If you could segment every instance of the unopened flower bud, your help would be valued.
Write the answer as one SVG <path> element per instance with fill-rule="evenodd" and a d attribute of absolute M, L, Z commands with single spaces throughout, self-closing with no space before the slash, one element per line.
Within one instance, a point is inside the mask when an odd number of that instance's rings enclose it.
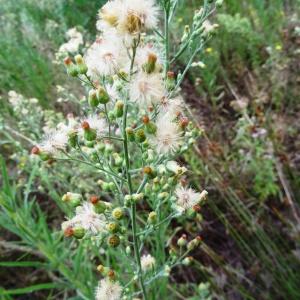
<path fill-rule="evenodd" d="M 114 248 L 118 246 L 120 243 L 120 239 L 118 235 L 115 234 L 108 237 L 108 245 Z"/>
<path fill-rule="evenodd" d="M 75 207 L 79 205 L 82 200 L 82 195 L 77 193 L 75 193 L 67 192 L 67 193 L 63 195 L 62 200 L 63 201 L 67 203 L 71 204 L 71 206 Z"/>
<path fill-rule="evenodd" d="M 186 234 L 182 234 L 182 236 L 178 239 L 177 244 L 179 247 L 183 247 L 187 245 L 187 238 Z"/>
<path fill-rule="evenodd" d="M 99 101 L 97 97 L 97 93 L 96 90 L 90 90 L 89 93 L 88 99 L 89 105 L 93 108 L 97 107 L 99 105 Z"/>
<path fill-rule="evenodd" d="M 107 230 L 111 233 L 116 233 L 118 231 L 119 227 L 117 223 L 115 222 L 111 222 L 107 224 Z"/>
<path fill-rule="evenodd" d="M 97 135 L 96 130 L 92 129 L 87 121 L 83 121 L 81 125 L 81 126 L 84 131 L 84 136 L 85 140 L 90 141 L 94 141 L 96 139 Z"/>
<path fill-rule="evenodd" d="M 146 137 L 145 133 L 143 129 L 138 129 L 135 133 L 135 140 L 139 143 L 143 143 L 146 139 Z"/>
<path fill-rule="evenodd" d="M 220 8 L 223 4 L 224 0 L 216 0 L 216 4 L 215 2 L 217 8 Z"/>
<path fill-rule="evenodd" d="M 190 251 L 194 249 L 199 246 L 202 240 L 200 236 L 197 236 L 197 237 L 190 241 L 187 245 L 187 249 Z"/>
<path fill-rule="evenodd" d="M 147 221 L 149 224 L 155 224 L 157 221 L 157 213 L 153 211 L 149 213 Z"/>
<path fill-rule="evenodd" d="M 115 116 L 118 118 L 122 117 L 123 115 L 124 102 L 119 100 L 119 101 L 116 102 L 114 110 Z"/>
<path fill-rule="evenodd" d="M 127 127 L 126 129 L 126 133 L 129 141 L 133 142 L 135 139 L 134 131 L 131 127 Z"/>
<path fill-rule="evenodd" d="M 74 231 L 72 227 L 66 227 L 68 228 L 64 229 L 64 236 L 67 237 L 72 237 L 74 233 Z"/>
<path fill-rule="evenodd" d="M 64 59 L 64 65 L 66 66 L 67 72 L 69 76 L 75 77 L 77 76 L 79 71 L 78 70 L 77 66 L 73 63 L 70 57 L 68 57 Z"/>
<path fill-rule="evenodd" d="M 72 131 L 74 132 L 70 132 L 68 135 L 68 144 L 71 146 L 69 147 L 75 148 L 78 144 L 78 136 L 77 131 Z"/>
<path fill-rule="evenodd" d="M 130 195 L 125 195 L 124 200 L 124 204 L 127 208 L 128 207 L 131 205 L 132 201 L 132 196 Z"/>
<path fill-rule="evenodd" d="M 150 134 L 155 134 L 157 130 L 157 126 L 152 122 L 147 122 L 149 123 L 145 124 L 146 132 Z"/>
<path fill-rule="evenodd" d="M 169 193 L 165 192 L 160 193 L 158 195 L 158 199 L 166 199 L 169 195 Z"/>
<path fill-rule="evenodd" d="M 104 276 L 106 276 L 108 274 L 109 270 L 109 268 L 104 266 L 100 264 L 100 265 L 97 266 L 97 271 L 99 272 Z"/>
<path fill-rule="evenodd" d="M 194 257 L 188 256 L 190 257 L 185 257 L 182 262 L 184 265 L 189 266 L 191 265 L 194 259 L 192 258 Z"/>
<path fill-rule="evenodd" d="M 31 154 L 35 155 L 39 155 L 40 153 L 40 149 L 36 146 L 34 146 L 31 150 Z"/>
<path fill-rule="evenodd" d="M 146 176 L 149 178 L 153 179 L 156 175 L 156 171 L 151 167 L 150 166 L 146 166 L 143 168 L 143 172 L 145 175 Z"/>
<path fill-rule="evenodd" d="M 118 220 L 122 219 L 122 218 L 124 215 L 123 209 L 119 207 L 116 208 L 112 211 L 112 215 L 114 219 Z"/>
<path fill-rule="evenodd" d="M 116 166 L 121 166 L 123 162 L 123 158 L 118 154 L 120 153 L 113 153 L 112 155 L 114 159 L 114 162 Z"/>
<path fill-rule="evenodd" d="M 74 228 L 73 229 L 73 236 L 77 239 L 82 239 L 84 237 L 85 233 L 85 229 L 81 227 L 76 227 Z"/>
<path fill-rule="evenodd" d="M 126 254 L 129 255 L 131 254 L 131 250 L 130 246 L 127 246 L 125 250 Z"/>
<path fill-rule="evenodd" d="M 175 76 L 174 72 L 169 71 L 168 73 L 167 71 L 166 87 L 168 91 L 170 91 L 174 89 L 175 87 L 176 82 L 175 77 Z"/>
<path fill-rule="evenodd" d="M 97 90 L 97 94 L 99 102 L 102 104 L 106 104 L 108 103 L 110 99 L 108 94 L 104 88 L 103 87 L 99 87 Z"/>
<path fill-rule="evenodd" d="M 147 73 L 149 74 L 152 73 L 155 69 L 156 64 L 157 60 L 157 56 L 153 53 L 150 53 L 148 56 L 147 63 L 146 62 L 143 66 L 143 70 Z"/>
<path fill-rule="evenodd" d="M 107 274 L 107 275 L 109 278 L 109 279 L 114 281 L 116 279 L 116 275 L 114 271 L 115 270 L 110 269 Z"/>
<path fill-rule="evenodd" d="M 183 129 L 184 129 L 188 126 L 189 122 L 188 118 L 184 117 L 182 117 L 181 119 L 180 117 L 179 124 L 180 128 Z"/>
<path fill-rule="evenodd" d="M 136 193 L 138 194 L 133 194 L 132 197 L 132 199 L 136 202 L 140 201 L 144 198 L 144 194 L 142 193 Z"/>
<path fill-rule="evenodd" d="M 81 57 L 83 56 L 79 54 L 74 57 L 74 58 L 78 68 L 79 73 L 82 74 L 86 74 L 88 70 L 88 68 L 84 61 L 83 57 Z"/>

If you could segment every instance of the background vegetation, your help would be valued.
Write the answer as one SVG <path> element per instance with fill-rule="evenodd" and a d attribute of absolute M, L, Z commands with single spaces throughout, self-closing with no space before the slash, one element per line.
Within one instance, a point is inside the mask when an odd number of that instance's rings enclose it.
<path fill-rule="evenodd" d="M 197 217 L 197 227 L 193 215 L 189 224 L 173 224 L 174 236 L 184 233 L 199 234 L 204 238 L 201 246 L 193 254 L 193 266 L 173 273 L 164 292 L 166 299 L 185 299 L 184 295 L 199 295 L 189 299 L 208 299 L 214 297 L 221 299 L 299 299 L 300 221 L 299 207 L 300 191 L 299 125 L 300 109 L 299 93 L 300 41 L 299 1 L 263 0 L 226 0 L 214 22 L 219 24 L 218 33 L 199 58 L 200 64 L 196 65 L 188 75 L 182 91 L 190 111 L 190 115 L 204 130 L 203 136 L 193 150 L 181 158 L 189 164 L 191 184 L 200 189 L 204 187 L 209 191 L 209 199 Z M 0 297 L 7 299 L 91 299 L 97 279 L 95 268 L 97 256 L 92 256 L 93 260 L 82 254 L 88 245 L 80 244 L 79 248 L 65 241 L 59 230 L 63 215 L 69 213 L 60 200 L 61 195 L 74 188 L 85 193 L 91 192 L 98 187 L 86 169 L 78 166 L 75 171 L 61 165 L 43 166 L 31 160 L 28 153 L 32 143 L 42 137 L 45 120 L 49 126 L 71 111 L 76 112 L 74 97 L 82 94 L 81 88 L 66 76 L 64 68 L 53 62 L 58 48 L 65 40 L 65 31 L 75 26 L 83 33 L 86 43 L 95 35 L 96 11 L 104 1 L 72 0 L 24 0 L 8 1 L 0 0 L 0 97 L 0 142 L 2 171 L 0 197 Z M 201 5 L 201 0 L 180 1 L 177 22 L 172 30 L 175 39 L 180 36 L 193 11 Z M 13 108 L 7 100 L 10 89 L 23 95 L 23 107 Z M 38 105 L 29 99 L 33 97 L 38 99 Z M 182 66 L 177 65 L 173 68 L 178 72 Z"/>

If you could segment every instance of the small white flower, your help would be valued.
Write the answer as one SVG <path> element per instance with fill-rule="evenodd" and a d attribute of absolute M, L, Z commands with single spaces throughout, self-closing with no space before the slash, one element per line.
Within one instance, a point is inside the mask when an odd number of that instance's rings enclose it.
<path fill-rule="evenodd" d="M 23 99 L 23 96 L 22 95 L 15 92 L 15 91 L 12 90 L 8 92 L 9 101 L 12 106 L 17 106 L 21 104 Z"/>
<path fill-rule="evenodd" d="M 149 270 L 154 269 L 156 262 L 155 258 L 149 254 L 145 255 L 144 254 L 141 258 L 141 266 L 143 271 L 145 272 Z"/>
<path fill-rule="evenodd" d="M 175 190 L 176 198 L 177 196 L 176 205 L 178 206 L 179 210 L 183 210 L 184 211 L 196 205 L 202 200 L 205 198 L 208 193 L 205 190 L 200 193 L 196 192 L 193 189 L 189 188 L 179 187 Z"/>
<path fill-rule="evenodd" d="M 182 111 L 184 106 L 183 99 L 180 97 L 169 99 L 167 97 L 163 97 L 161 100 L 160 105 L 160 110 L 161 114 L 169 113 L 172 117 L 174 117 L 178 116 Z"/>
<path fill-rule="evenodd" d="M 125 0 L 124 3 L 124 8 L 120 12 L 117 29 L 121 32 L 132 34 L 136 34 L 144 30 L 151 29 L 157 26 L 158 18 L 158 12 L 159 12 L 154 0 Z"/>
<path fill-rule="evenodd" d="M 73 53 L 77 52 L 81 44 L 82 46 L 83 42 L 83 38 L 81 33 L 75 28 L 72 28 L 67 31 L 66 35 L 69 40 L 69 41 L 61 45 L 59 49 L 58 53 Z"/>
<path fill-rule="evenodd" d="M 100 137 L 106 134 L 108 129 L 107 123 L 106 123 L 105 119 L 102 118 L 95 114 L 82 119 L 81 121 L 83 122 L 87 122 L 89 124 L 90 128 L 96 130 L 97 137 Z M 83 133 L 83 129 L 81 128 L 80 127 L 80 131 L 81 135 Z"/>
<path fill-rule="evenodd" d="M 162 51 L 160 51 L 157 49 L 151 44 L 147 44 L 142 47 L 138 47 L 135 60 L 136 65 L 140 68 L 141 68 L 149 61 L 149 57 L 156 58 L 156 66 L 155 71 L 159 72 L 161 70 L 162 66 L 162 58 L 160 53 L 162 53 Z"/>
<path fill-rule="evenodd" d="M 38 145 L 38 147 L 41 151 L 52 154 L 56 154 L 59 150 L 63 150 L 65 149 L 68 142 L 68 137 L 65 131 L 57 130 L 53 130 L 48 134 L 46 135 L 44 140 Z"/>
<path fill-rule="evenodd" d="M 117 300 L 121 299 L 122 289 L 122 288 L 118 282 L 111 281 L 109 278 L 105 278 L 100 281 L 97 288 L 96 287 L 95 299 L 98 300 Z"/>
<path fill-rule="evenodd" d="M 181 167 L 176 161 L 168 161 L 166 164 L 166 168 L 170 171 L 177 175 L 181 175 L 183 174 L 188 170 L 185 167 Z"/>
<path fill-rule="evenodd" d="M 87 231 L 91 233 L 92 234 L 97 234 L 106 230 L 105 227 L 106 225 L 104 216 L 96 213 L 92 204 L 88 202 L 84 202 L 81 206 L 76 207 L 76 215 L 70 220 L 74 224 L 79 225 Z"/>
<path fill-rule="evenodd" d="M 160 115 L 157 121 L 156 122 L 157 131 L 156 132 L 156 136 L 150 139 L 150 142 L 156 152 L 161 154 L 165 154 L 169 152 L 173 152 L 177 150 L 180 146 L 182 141 L 182 136 L 179 128 L 177 124 L 173 122 L 170 115 L 166 114 L 167 115 Z"/>
<path fill-rule="evenodd" d="M 109 75 L 113 75 L 117 73 L 124 64 L 124 61 L 126 58 L 124 51 L 124 46 L 123 48 L 119 41 L 111 36 L 111 40 L 100 38 L 94 43 L 91 46 L 87 51 L 85 58 L 86 65 L 88 66 L 88 74 L 95 79 L 102 75 L 106 76 Z"/>
<path fill-rule="evenodd" d="M 131 100 L 143 106 L 148 106 L 158 104 L 165 95 L 165 91 L 162 79 L 161 74 L 147 74 L 143 72 L 139 72 L 132 81 L 130 87 L 130 94 Z"/>

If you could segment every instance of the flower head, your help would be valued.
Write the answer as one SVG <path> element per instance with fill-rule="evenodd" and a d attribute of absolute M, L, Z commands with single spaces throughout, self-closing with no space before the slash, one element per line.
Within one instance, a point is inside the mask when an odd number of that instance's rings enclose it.
<path fill-rule="evenodd" d="M 182 111 L 183 109 L 183 101 L 181 97 L 177 97 L 172 99 L 166 98 L 168 97 L 164 97 L 161 99 L 160 106 L 160 112 L 163 114 L 167 113 L 174 117 L 178 116 Z"/>
<path fill-rule="evenodd" d="M 96 131 L 97 137 L 100 137 L 106 133 L 108 129 L 106 121 L 102 118 L 95 114 L 94 115 L 90 115 L 87 117 L 82 119 L 82 124 L 86 123 L 88 127 Z M 83 130 L 81 127 L 81 134 Z"/>
<path fill-rule="evenodd" d="M 130 96 L 132 101 L 137 102 L 142 106 L 146 106 L 158 104 L 163 97 L 165 92 L 161 75 L 156 73 L 152 74 L 147 74 L 143 72 L 139 72 L 133 80 L 130 87 Z"/>
<path fill-rule="evenodd" d="M 92 204 L 88 202 L 84 202 L 81 206 L 76 207 L 76 215 L 69 221 L 71 225 L 72 224 L 80 225 L 84 229 L 92 234 L 97 234 L 101 232 L 106 231 L 106 225 L 104 216 L 96 213 L 93 204 Z"/>
<path fill-rule="evenodd" d="M 141 266 L 143 271 L 147 271 L 153 269 L 155 266 L 156 262 L 154 257 L 149 254 L 145 255 L 144 254 L 141 258 Z"/>
<path fill-rule="evenodd" d="M 182 137 L 181 133 L 177 124 L 173 122 L 171 116 L 168 114 L 164 115 L 160 115 L 157 120 L 156 123 L 156 127 L 157 129 L 155 137 L 153 137 L 150 141 L 150 142 L 157 152 L 161 154 L 165 154 L 169 152 L 173 152 L 177 150 L 180 146 L 181 145 Z"/>
<path fill-rule="evenodd" d="M 69 40 L 65 43 L 60 46 L 58 53 L 73 53 L 77 52 L 81 44 L 82 46 L 83 42 L 83 38 L 81 33 L 75 28 L 71 28 L 66 32 L 66 36 Z"/>
<path fill-rule="evenodd" d="M 97 288 L 96 287 L 95 299 L 98 300 L 118 300 L 121 298 L 122 288 L 118 282 L 115 282 L 109 279 L 110 278 L 105 278 L 100 281 Z"/>
<path fill-rule="evenodd" d="M 191 188 L 178 187 L 175 191 L 176 197 L 177 197 L 176 204 L 179 210 L 183 210 L 184 211 L 198 204 L 202 200 L 206 197 L 207 193 L 208 192 L 204 190 L 204 191 L 200 193 L 196 192 Z"/>
<path fill-rule="evenodd" d="M 102 38 L 97 39 L 91 46 L 87 51 L 85 57 L 85 61 L 88 68 L 88 74 L 92 76 L 92 77 L 96 79 L 102 75 L 106 76 L 109 75 L 113 75 L 117 73 L 124 63 L 125 56 L 124 55 L 124 47 L 120 46 L 120 41 L 112 36 L 110 40 Z"/>

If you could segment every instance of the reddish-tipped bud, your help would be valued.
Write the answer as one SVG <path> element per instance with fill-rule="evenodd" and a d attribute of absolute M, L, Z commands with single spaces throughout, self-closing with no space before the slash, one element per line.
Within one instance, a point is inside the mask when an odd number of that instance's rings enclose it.
<path fill-rule="evenodd" d="M 99 198 L 97 195 L 93 195 L 89 197 L 91 198 L 89 199 L 92 204 L 95 205 L 99 202 L 100 199 Z"/>
<path fill-rule="evenodd" d="M 85 130 L 91 129 L 90 128 L 90 126 L 88 122 L 87 121 L 83 121 L 81 125 L 81 127 Z"/>
<path fill-rule="evenodd" d="M 64 231 L 64 236 L 66 237 L 70 237 L 74 235 L 74 231 L 72 227 L 67 227 Z"/>
<path fill-rule="evenodd" d="M 40 149 L 36 146 L 34 146 L 31 150 L 31 154 L 35 155 L 39 155 L 40 153 Z"/>
<path fill-rule="evenodd" d="M 70 57 L 66 57 L 64 60 L 64 63 L 66 67 L 70 66 L 72 63 L 72 61 Z"/>
<path fill-rule="evenodd" d="M 150 120 L 149 116 L 145 115 L 142 117 L 142 121 L 144 124 L 148 124 L 150 121 Z"/>
<path fill-rule="evenodd" d="M 176 78 L 175 77 L 175 73 L 171 71 L 168 71 L 167 74 L 167 78 L 172 79 Z"/>
<path fill-rule="evenodd" d="M 188 118 L 186 117 L 182 117 L 181 119 L 180 117 L 179 124 L 182 129 L 184 129 L 188 126 L 189 122 Z"/>
<path fill-rule="evenodd" d="M 194 205 L 193 208 L 194 211 L 198 213 L 199 213 L 201 209 L 200 205 Z"/>

